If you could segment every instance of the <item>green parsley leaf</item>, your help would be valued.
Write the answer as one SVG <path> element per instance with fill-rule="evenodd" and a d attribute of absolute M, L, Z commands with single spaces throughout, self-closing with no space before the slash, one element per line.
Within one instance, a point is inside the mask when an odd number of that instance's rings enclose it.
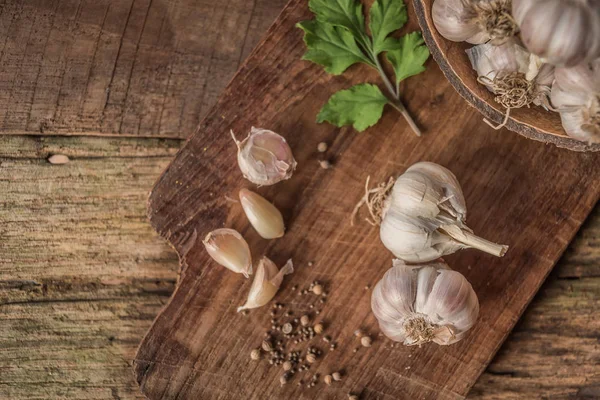
<path fill-rule="evenodd" d="M 323 107 L 317 117 L 317 122 L 321 123 L 326 121 L 331 123 L 336 126 L 341 127 L 347 125 L 352 125 L 357 131 L 361 132 L 377 123 L 382 115 L 384 107 L 389 101 L 376 85 L 366 83 L 353 86 L 349 89 L 340 91 L 331 96 L 329 100 Z"/>
<path fill-rule="evenodd" d="M 387 58 L 392 65 L 396 76 L 396 84 L 407 78 L 419 74 L 425 70 L 424 64 L 428 58 L 430 53 L 428 49 L 425 45 L 420 32 L 413 32 L 403 36 L 400 40 L 395 39 L 396 44 L 387 53 Z"/>
<path fill-rule="evenodd" d="M 370 45 L 370 40 L 366 34 L 364 17 L 362 9 L 362 4 L 356 0 L 309 0 L 309 8 L 315 15 L 318 21 L 344 28 L 350 31 L 360 44 L 364 46 Z"/>
<path fill-rule="evenodd" d="M 386 37 L 391 33 L 401 28 L 407 21 L 407 11 L 403 0 L 377 0 L 372 6 L 369 12 L 370 17 L 370 21 L 369 25 L 373 39 L 373 50 L 376 55 L 384 51 L 392 49 L 394 45 L 393 43 L 395 39 Z"/>
<path fill-rule="evenodd" d="M 363 62 L 372 66 L 372 62 L 365 56 L 356 43 L 351 33 L 343 29 L 314 20 L 299 22 L 297 26 L 305 32 L 304 39 L 308 49 L 303 58 L 323 66 L 327 72 L 334 75 L 338 75 L 344 72 L 350 66 L 358 62 Z"/>

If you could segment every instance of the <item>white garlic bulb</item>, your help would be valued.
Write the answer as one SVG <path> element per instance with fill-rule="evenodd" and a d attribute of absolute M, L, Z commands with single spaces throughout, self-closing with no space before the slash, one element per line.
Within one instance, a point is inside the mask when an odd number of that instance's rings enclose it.
<path fill-rule="evenodd" d="M 589 64 L 583 64 L 570 68 L 557 68 L 555 81 L 552 87 L 551 99 L 553 105 L 560 114 L 563 127 L 568 135 L 582 141 L 593 143 L 600 143 L 600 58 Z"/>
<path fill-rule="evenodd" d="M 240 189 L 239 196 L 242 207 L 248 219 L 260 236 L 266 239 L 274 239 L 284 236 L 285 230 L 282 214 L 274 205 L 258 194 L 246 189 Z"/>
<path fill-rule="evenodd" d="M 464 197 L 458 181 L 451 171 L 437 164 L 429 162 L 419 162 L 410 167 L 396 181 L 383 206 L 380 230 L 381 241 L 396 257 L 407 262 L 423 262 L 430 261 L 465 248 L 475 248 L 496 256 L 503 256 L 509 247 L 490 242 L 475 235 L 465 224 L 467 210 Z"/>
<path fill-rule="evenodd" d="M 394 260 L 393 266 L 376 285 L 371 296 L 371 304 L 372 310 L 379 323 L 381 331 L 390 339 L 408 345 L 419 345 L 430 342 L 442 345 L 448 345 L 458 342 L 475 323 L 479 312 L 478 298 L 471 285 L 461 273 L 452 270 L 443 262 L 430 263 L 417 266 L 410 266 L 399 260 Z"/>
<path fill-rule="evenodd" d="M 242 273 L 247 279 L 252 273 L 252 262 L 250 250 L 248 245 L 244 238 L 236 230 L 225 228 L 221 228 L 208 233 L 203 242 L 208 253 L 214 261 L 223 266 L 236 273 Z"/>
<path fill-rule="evenodd" d="M 496 94 L 495 101 L 507 109 L 525 107 L 532 103 L 542 106 L 549 110 L 549 96 L 554 76 L 554 67 L 548 64 L 543 64 L 538 57 L 530 54 L 513 39 L 501 45 L 495 46 L 488 44 L 484 44 L 472 47 L 466 51 L 473 67 L 478 75 L 478 81 L 483 84 L 492 92 Z"/>
<path fill-rule="evenodd" d="M 230 132 L 238 148 L 237 158 L 239 167 L 242 172 L 243 176 L 251 182 L 261 186 L 272 185 L 276 183 L 290 178 L 297 165 L 287 141 L 283 137 L 276 133 L 269 130 L 256 128 L 252 127 L 251 131 L 247 137 L 240 142 L 235 137 L 233 131 Z"/>
<path fill-rule="evenodd" d="M 541 57 L 551 64 L 561 66 L 574 66 L 600 57 L 600 3 L 593 0 L 513 0 L 512 10 L 514 17 L 520 28 L 522 41 L 529 51 Z"/>
<path fill-rule="evenodd" d="M 511 0 L 435 0 L 432 7 L 432 17 L 436 28 L 442 36 L 449 40 L 460 42 L 465 41 L 475 44 L 485 43 L 489 41 L 494 44 L 500 44 L 516 34 L 518 28 L 510 14 L 511 8 Z"/>
<path fill-rule="evenodd" d="M 257 308 L 265 305 L 275 296 L 283 280 L 283 276 L 290 274 L 294 271 L 291 258 L 280 270 L 268 257 L 263 257 L 260 261 L 245 304 L 237 309 L 238 312 L 247 309 Z"/>

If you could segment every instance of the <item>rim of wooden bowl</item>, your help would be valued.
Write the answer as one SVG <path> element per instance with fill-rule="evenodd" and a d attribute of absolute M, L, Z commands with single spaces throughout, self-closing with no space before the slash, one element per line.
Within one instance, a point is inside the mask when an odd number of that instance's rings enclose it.
<path fill-rule="evenodd" d="M 456 43 L 443 38 L 436 30 L 431 15 L 431 6 L 434 0 L 413 0 L 418 22 L 422 30 L 424 39 L 434 59 L 438 64 L 446 77 L 458 93 L 482 114 L 486 118 L 496 123 L 501 123 L 505 116 L 505 111 L 493 100 L 494 95 L 477 82 L 466 53 L 462 65 L 453 65 L 449 60 L 448 53 L 459 50 L 462 52 L 473 45 L 466 43 Z M 575 151 L 585 152 L 600 151 L 600 144 L 589 144 L 567 136 L 562 129 L 558 113 L 548 112 L 537 106 L 533 108 L 513 109 L 507 123 L 506 128 L 530 139 L 546 143 L 551 143 L 559 147 Z M 468 65 L 467 72 L 458 72 L 458 66 L 464 69 L 464 64 Z M 540 117 L 542 124 L 534 124 L 535 117 Z"/>

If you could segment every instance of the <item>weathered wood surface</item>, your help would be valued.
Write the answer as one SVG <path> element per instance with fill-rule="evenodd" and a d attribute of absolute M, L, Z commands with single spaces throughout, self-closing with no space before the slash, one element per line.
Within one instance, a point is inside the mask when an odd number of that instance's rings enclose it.
<path fill-rule="evenodd" d="M 488 364 L 600 196 L 600 155 L 578 154 L 536 143 L 506 132 L 493 132 L 460 98 L 431 61 L 427 72 L 402 87 L 410 109 L 429 134 L 417 139 L 394 112 L 387 112 L 378 126 L 363 134 L 313 123 L 316 114 L 331 92 L 354 82 L 377 80 L 368 68 L 355 67 L 344 77 L 332 79 L 315 66 L 299 60 L 305 49 L 295 23 L 310 16 L 304 0 L 292 0 L 272 28 L 154 188 L 149 201 L 150 222 L 174 246 L 182 258 L 183 271 L 175 293 L 146 336 L 134 360 L 136 376 L 144 393 L 151 399 L 242 398 L 334 399 L 359 391 L 362 399 L 455 399 L 464 397 Z M 418 160 L 436 161 L 452 169 L 463 184 L 470 209 L 470 226 L 483 236 L 512 246 L 505 259 L 496 259 L 470 251 L 447 257 L 453 267 L 466 275 L 480 297 L 480 320 L 465 340 L 451 347 L 392 348 L 381 338 L 372 348 L 355 354 L 352 332 L 359 327 L 376 335 L 377 325 L 370 312 L 370 293 L 362 288 L 374 284 L 390 266 L 391 256 L 379 242 L 377 230 L 366 224 L 351 228 L 347 218 L 362 195 L 364 179 L 370 174 L 377 181 L 401 171 Z M 249 242 L 256 260 L 265 253 L 279 263 L 292 256 L 297 271 L 285 281 L 277 300 L 294 306 L 296 313 L 309 311 L 308 304 L 289 289 L 296 283 L 302 287 L 315 279 L 325 281 L 331 292 L 319 320 L 325 321 L 339 348 L 288 385 L 279 385 L 280 368 L 251 361 L 248 353 L 262 341 L 262 333 L 270 328 L 268 309 L 254 310 L 248 318 L 235 313 L 236 306 L 244 303 L 249 281 L 213 264 L 200 241 L 211 230 L 225 225 L 241 231 Z M 229 130 L 244 134 L 252 125 L 271 128 L 286 135 L 300 166 L 291 181 L 260 190 L 283 210 L 289 224 L 285 238 L 270 242 L 260 240 L 244 218 L 239 206 L 227 201 L 247 184 L 239 174 Z M 340 369 L 346 370 L 347 378 L 334 386 L 307 389 L 294 381 Z M 336 168 L 326 171 L 319 169 L 315 149 L 318 142 L 329 141 Z"/>
<path fill-rule="evenodd" d="M 282 0 L 228 0 L 217 5 L 211 0 L 5 0 L 0 2 L 0 128 L 3 134 L 41 134 L 148 136 L 185 138 L 193 131 L 218 94 L 267 27 L 284 4 Z"/>
<path fill-rule="evenodd" d="M 131 372 L 131 363 L 140 340 L 173 291 L 177 277 L 178 264 L 176 254 L 153 231 L 145 221 L 145 203 L 148 191 L 180 146 L 181 141 L 150 139 L 30 137 L 0 137 L 0 189 L 3 194 L 0 214 L 0 399 L 143 399 Z M 485 373 L 480 378 L 468 397 L 475 399 L 537 399 L 600 398 L 600 348 L 598 344 L 599 323 L 593 316 L 600 307 L 600 210 L 596 209 Z M 260 36 L 280 10 L 284 1 L 257 1 L 248 30 L 249 35 Z M 65 166 L 51 166 L 45 161 L 49 154 L 68 154 L 72 160 Z M 214 59 L 198 58 L 203 65 L 217 62 L 231 74 L 237 69 L 220 54 Z M 246 55 L 255 44 L 248 38 L 242 50 L 240 41 L 231 44 L 230 52 Z M 220 90 L 215 88 L 206 98 L 207 110 Z M 230 2 L 229 11 L 236 16 L 235 7 L 246 7 L 246 3 Z M 12 23 L 14 28 L 28 21 L 23 17 Z M 228 16 L 216 10 L 213 16 L 220 16 L 226 24 Z M 3 11 L 20 4 L 6 1 Z M 65 128 L 60 133 L 76 133 L 80 130 Z M 221 85 L 231 78 L 223 73 Z M 220 32 L 225 38 L 230 32 Z"/>
<path fill-rule="evenodd" d="M 99 138 L 0 137 L 0 190 L 5 194 L 0 219 L 0 398 L 25 400 L 70 399 L 143 399 L 131 372 L 131 363 L 140 340 L 173 291 L 177 277 L 178 263 L 175 253 L 155 235 L 145 218 L 146 194 L 179 145 L 178 141 Z M 598 398 L 600 394 L 600 348 L 598 344 L 599 320 L 594 317 L 600 305 L 600 211 L 597 207 L 498 354 L 469 394 L 469 399 L 535 399 Z M 50 153 L 66 153 L 73 159 L 65 166 L 51 166 L 45 160 Z M 34 176 L 54 176 L 56 184 L 50 191 L 34 183 Z M 85 205 L 69 200 L 86 198 Z M 36 212 L 32 212 L 32 199 L 37 199 Z M 66 211 L 57 213 L 59 205 Z"/>

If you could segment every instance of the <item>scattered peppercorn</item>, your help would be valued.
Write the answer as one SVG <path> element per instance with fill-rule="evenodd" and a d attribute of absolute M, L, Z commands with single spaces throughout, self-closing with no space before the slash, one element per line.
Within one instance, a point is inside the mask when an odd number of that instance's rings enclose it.
<path fill-rule="evenodd" d="M 320 159 L 319 164 L 322 169 L 330 169 L 332 165 L 331 164 L 328 160 L 321 160 Z"/>
<path fill-rule="evenodd" d="M 317 295 L 321 295 L 323 292 L 323 288 L 319 283 L 312 288 L 313 293 Z"/>
<path fill-rule="evenodd" d="M 371 347 L 372 343 L 372 339 L 369 336 L 365 336 L 361 338 L 361 343 L 363 347 Z"/>
<path fill-rule="evenodd" d="M 307 326 L 310 322 L 310 317 L 308 315 L 304 315 L 300 318 L 300 322 L 302 326 Z"/>
<path fill-rule="evenodd" d="M 250 356 L 252 360 L 259 360 L 260 358 L 260 350 L 258 349 L 253 349 L 251 352 Z"/>
<path fill-rule="evenodd" d="M 323 142 L 320 142 L 317 147 L 317 150 L 322 153 L 326 151 L 327 151 L 328 147 L 327 143 Z"/>
<path fill-rule="evenodd" d="M 315 333 L 320 334 L 324 331 L 324 328 L 322 324 L 320 323 L 318 324 L 316 324 L 313 329 Z"/>

